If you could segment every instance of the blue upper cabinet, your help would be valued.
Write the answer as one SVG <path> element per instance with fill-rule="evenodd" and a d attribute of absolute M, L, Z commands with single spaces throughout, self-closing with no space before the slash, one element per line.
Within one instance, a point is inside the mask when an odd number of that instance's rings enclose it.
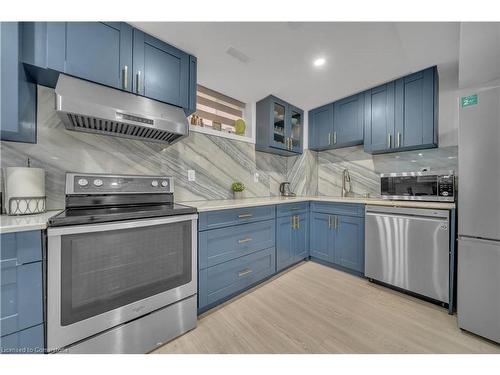
<path fill-rule="evenodd" d="M 147 97 L 183 108 L 187 116 L 196 110 L 197 68 L 197 58 L 122 22 L 23 22 L 22 27 L 22 61 L 25 65 L 25 69 L 31 81 L 46 86 L 55 87 L 60 72 L 87 80 Z"/>
<path fill-rule="evenodd" d="M 0 38 L 1 42 L 0 49 L 1 66 L 0 79 L 0 117 L 1 141 L 12 141 L 32 143 L 36 143 L 36 96 L 37 94 L 36 85 L 30 82 L 20 60 L 21 51 L 22 29 L 21 25 L 16 22 L 0 22 Z"/>
<path fill-rule="evenodd" d="M 332 103 L 309 111 L 309 120 L 308 124 L 309 132 L 309 149 L 314 150 L 323 150 L 329 148 L 331 143 L 331 137 L 333 133 L 334 117 L 334 105 Z"/>
<path fill-rule="evenodd" d="M 364 123 L 363 109 L 364 105 L 364 98 L 363 94 L 356 94 L 333 103 L 309 111 L 309 148 L 313 150 L 321 150 L 345 147 L 361 144 L 363 143 Z"/>
<path fill-rule="evenodd" d="M 397 80 L 395 84 L 395 146 L 393 147 L 406 150 L 413 149 L 437 147 L 438 143 L 438 129 L 437 125 L 438 107 L 438 79 L 436 66 Z"/>
<path fill-rule="evenodd" d="M 271 95 L 257 102 L 256 109 L 256 150 L 271 153 L 287 156 L 294 155 L 302 153 L 303 147 L 303 111 L 296 107 L 278 98 Z"/>
<path fill-rule="evenodd" d="M 363 143 L 363 135 L 364 131 L 363 127 L 364 121 L 363 113 L 364 103 L 364 94 L 357 94 L 338 101 L 334 103 L 334 129 L 332 143 L 334 147 L 344 147 L 361 144 Z"/>
<path fill-rule="evenodd" d="M 65 73 L 94 82 L 120 89 L 129 90 L 132 82 L 132 27 L 125 23 L 115 22 L 111 23 L 97 22 L 66 22 L 66 31 Z"/>
<path fill-rule="evenodd" d="M 394 136 L 394 83 L 392 82 L 372 89 L 365 92 L 365 104 L 364 108 L 365 114 L 364 151 L 370 153 L 376 153 L 390 150 Z"/>
<path fill-rule="evenodd" d="M 364 147 L 366 152 L 375 154 L 438 147 L 438 76 L 436 67 L 432 67 L 367 91 L 365 95 L 365 140 Z"/>
<path fill-rule="evenodd" d="M 157 39 L 134 28 L 133 35 L 133 92 L 151 98 L 181 107 L 189 108 L 189 82 L 190 58 L 188 54 Z"/>

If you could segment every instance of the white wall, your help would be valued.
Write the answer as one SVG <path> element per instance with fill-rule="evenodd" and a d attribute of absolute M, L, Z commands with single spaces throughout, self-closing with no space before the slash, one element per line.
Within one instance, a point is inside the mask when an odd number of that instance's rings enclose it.
<path fill-rule="evenodd" d="M 459 72 L 458 63 L 452 63 L 438 66 L 439 82 L 439 116 L 438 120 L 439 134 L 439 147 L 453 146 L 458 144 L 458 98 L 459 94 L 458 89 L 458 82 Z"/>

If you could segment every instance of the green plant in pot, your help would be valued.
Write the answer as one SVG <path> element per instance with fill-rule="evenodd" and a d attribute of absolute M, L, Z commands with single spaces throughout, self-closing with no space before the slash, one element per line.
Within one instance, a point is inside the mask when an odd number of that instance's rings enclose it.
<path fill-rule="evenodd" d="M 237 199 L 243 198 L 243 191 L 245 190 L 245 186 L 243 183 L 239 182 L 234 182 L 231 186 L 231 188 L 233 192 L 234 198 Z"/>

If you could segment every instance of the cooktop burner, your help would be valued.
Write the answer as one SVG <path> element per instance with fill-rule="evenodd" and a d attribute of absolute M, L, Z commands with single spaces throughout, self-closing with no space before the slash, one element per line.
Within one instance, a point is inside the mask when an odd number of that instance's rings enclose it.
<path fill-rule="evenodd" d="M 170 216 L 177 215 L 192 214 L 197 212 L 196 208 L 178 204 L 173 202 L 173 181 L 171 177 L 161 176 L 142 176 L 85 174 L 66 173 L 66 209 L 48 220 L 49 226 L 57 226 L 76 225 L 97 223 Z"/>

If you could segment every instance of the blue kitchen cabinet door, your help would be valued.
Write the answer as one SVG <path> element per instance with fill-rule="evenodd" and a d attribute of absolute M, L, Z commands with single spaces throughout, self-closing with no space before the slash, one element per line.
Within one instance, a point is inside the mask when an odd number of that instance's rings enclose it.
<path fill-rule="evenodd" d="M 289 122 L 288 129 L 288 136 L 291 140 L 291 148 L 293 152 L 299 153 L 303 153 L 303 126 L 304 112 L 299 108 L 292 105 L 288 105 L 288 114 L 287 118 Z"/>
<path fill-rule="evenodd" d="M 332 140 L 332 136 L 334 129 L 334 105 L 332 103 L 309 111 L 309 148 L 312 150 L 323 150 L 330 147 Z"/>
<path fill-rule="evenodd" d="M 364 106 L 364 94 L 356 94 L 338 101 L 334 103 L 334 120 L 333 147 L 344 147 L 363 144 L 364 122 L 364 114 L 363 110 Z"/>
<path fill-rule="evenodd" d="M 188 108 L 184 110 L 187 117 L 192 114 L 196 111 L 197 99 L 197 58 L 194 56 L 189 56 L 189 103 Z"/>
<path fill-rule="evenodd" d="M 94 82 L 129 91 L 132 83 L 132 27 L 126 23 L 118 22 L 105 23 L 101 22 L 66 22 L 66 48 L 65 73 Z"/>
<path fill-rule="evenodd" d="M 184 108 L 189 108 L 189 90 L 190 56 L 186 53 L 137 29 L 133 29 L 133 92 L 160 101 Z"/>
<path fill-rule="evenodd" d="M 365 115 L 364 124 L 365 128 L 364 135 L 364 150 L 368 153 L 377 153 L 390 151 L 394 146 L 395 120 L 395 83 L 391 82 L 372 89 L 365 92 L 365 102 L 364 109 Z"/>
<path fill-rule="evenodd" d="M 413 149 L 433 147 L 437 147 L 437 108 L 438 86 L 437 71 L 436 67 L 432 67 L 397 80 L 395 84 L 395 138 L 393 147 L 404 149 Z"/>
<path fill-rule="evenodd" d="M 22 34 L 22 28 L 20 23 L 16 22 L 0 22 L 0 57 L 1 61 L 0 84 L 0 125 L 1 133 L 0 137 L 2 141 L 11 141 L 31 143 L 36 143 L 36 99 L 37 92 L 36 85 L 30 82 L 21 62 Z"/>
<path fill-rule="evenodd" d="M 335 247 L 334 263 L 357 272 L 364 273 L 364 218 L 339 215 L 336 222 L 337 227 L 335 233 Z"/>
<path fill-rule="evenodd" d="M 295 260 L 294 237 L 294 229 L 292 228 L 293 216 L 287 216 L 283 217 L 276 218 L 276 260 L 277 272 L 293 264 Z"/>
<path fill-rule="evenodd" d="M 309 253 L 309 213 L 305 213 L 297 215 L 297 222 L 296 220 L 297 227 L 293 231 L 292 245 L 294 252 L 294 261 L 296 262 L 308 257 Z"/>
<path fill-rule="evenodd" d="M 44 343 L 44 325 L 41 324 L 36 326 L 28 328 L 24 330 L 0 337 L 0 354 L 42 354 L 45 352 Z"/>
<path fill-rule="evenodd" d="M 8 335 L 21 330 L 43 323 L 42 276 L 42 262 L 37 262 L 20 265 L 17 266 L 16 259 L 1 260 L 1 278 L 0 291 L 1 303 L 0 332 L 2 336 Z"/>
<path fill-rule="evenodd" d="M 317 258 L 332 263 L 334 260 L 334 234 L 330 224 L 331 222 L 330 215 L 322 213 L 311 212 L 310 221 L 310 257 Z"/>

